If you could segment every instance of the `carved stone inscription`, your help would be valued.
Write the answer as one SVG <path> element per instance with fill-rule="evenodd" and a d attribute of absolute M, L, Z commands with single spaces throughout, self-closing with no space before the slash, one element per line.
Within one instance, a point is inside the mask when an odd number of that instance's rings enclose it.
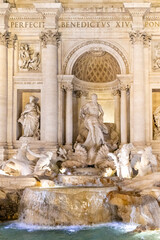
<path fill-rule="evenodd" d="M 62 28 L 113 28 L 111 27 L 120 28 L 130 28 L 132 23 L 129 21 L 60 21 L 59 23 L 59 27 Z"/>
<path fill-rule="evenodd" d="M 44 22 L 39 22 L 37 21 L 33 22 L 19 21 L 21 22 L 12 21 L 9 23 L 9 27 L 12 28 L 21 28 L 19 29 L 28 28 L 44 28 Z"/>

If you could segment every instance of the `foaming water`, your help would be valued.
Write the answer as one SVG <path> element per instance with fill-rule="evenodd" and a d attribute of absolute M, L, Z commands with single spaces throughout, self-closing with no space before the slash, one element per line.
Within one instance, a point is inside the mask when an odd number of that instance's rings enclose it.
<path fill-rule="evenodd" d="M 104 224 L 99 224 L 91 226 L 55 226 L 57 227 L 50 226 L 46 226 L 28 225 L 17 221 L 6 224 L 0 224 L 0 240 L 54 240 L 52 239 L 59 240 L 74 240 L 72 239 L 81 240 L 120 240 L 156 240 L 160 239 L 159 231 L 140 233 L 131 233 L 136 228 L 137 224 L 127 224 L 115 222 Z"/>
<path fill-rule="evenodd" d="M 24 223 L 16 221 L 4 227 L 6 229 L 11 229 L 26 230 L 30 232 L 33 231 L 62 231 L 73 232 L 77 232 L 83 230 L 92 230 L 100 228 L 104 228 L 106 227 L 121 231 L 122 232 L 130 232 L 134 230 L 135 230 L 138 225 L 136 224 L 129 224 L 120 222 L 116 222 L 100 224 L 95 224 L 91 226 L 82 225 L 64 226 L 47 226 L 31 225 Z"/>

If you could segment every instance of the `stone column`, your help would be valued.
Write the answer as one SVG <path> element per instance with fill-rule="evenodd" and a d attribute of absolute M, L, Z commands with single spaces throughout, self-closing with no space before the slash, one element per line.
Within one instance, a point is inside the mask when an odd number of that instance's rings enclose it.
<path fill-rule="evenodd" d="M 124 85 L 122 88 L 121 86 L 121 144 L 126 144 L 127 142 L 127 92 L 126 94 L 127 89 Z"/>
<path fill-rule="evenodd" d="M 145 110 L 146 126 L 145 125 L 146 133 L 146 144 L 148 145 L 153 137 L 151 134 L 150 127 L 151 129 L 150 120 L 150 97 L 149 99 L 150 94 L 149 77 L 149 68 L 147 67 L 145 67 L 144 71 L 145 71 L 144 75 L 145 79 Z M 151 56 L 149 56 L 150 44 L 151 38 L 150 36 L 146 36 L 146 38 L 144 40 L 144 64 L 145 66 L 149 66 L 149 59 L 151 59 Z"/>
<path fill-rule="evenodd" d="M 133 46 L 133 101 L 133 136 L 133 143 L 138 146 L 144 146 L 146 141 L 145 122 L 146 121 L 145 116 L 145 84 L 144 71 L 145 67 L 144 62 L 144 42 L 146 38 L 147 34 L 144 31 L 144 18 L 145 14 L 149 11 L 150 7 L 150 3 L 124 3 L 124 5 L 127 11 L 128 11 L 132 18 L 132 30 L 129 35 L 130 35 L 130 40 Z"/>
<path fill-rule="evenodd" d="M 59 38 L 59 33 L 56 31 L 47 30 L 49 31 L 43 32 L 41 33 L 40 38 L 43 44 L 44 49 L 43 50 L 43 54 L 42 58 L 43 58 L 42 68 L 44 80 L 45 98 L 45 134 L 45 141 L 49 142 L 54 145 L 57 145 L 58 141 L 58 91 L 57 70 L 58 59 L 57 52 L 57 46 Z"/>
<path fill-rule="evenodd" d="M 64 88 L 62 83 L 63 77 L 64 76 L 60 75 L 58 77 L 58 100 L 59 98 L 58 103 L 58 143 L 59 145 L 63 145 L 64 143 L 64 127 L 65 117 L 64 100 Z"/>
<path fill-rule="evenodd" d="M 120 132 L 120 92 L 119 90 L 115 90 L 113 91 L 114 99 L 114 120 L 116 125 L 116 129 L 119 134 Z"/>
<path fill-rule="evenodd" d="M 145 125 L 145 119 L 146 121 L 145 114 L 145 86 L 144 71 L 145 67 L 144 62 L 144 46 L 143 46 L 146 35 L 144 32 L 136 31 L 130 33 L 130 37 L 133 45 L 133 115 L 133 129 L 134 133 L 133 136 L 134 144 L 137 145 L 141 145 L 141 146 L 145 145 L 146 138 Z"/>
<path fill-rule="evenodd" d="M 17 37 L 18 36 L 14 35 L 11 34 L 8 40 L 8 75 L 8 111 L 7 116 L 8 114 L 7 121 L 8 121 L 7 128 L 7 142 L 8 148 L 13 148 L 12 144 L 13 138 L 13 128 L 14 130 L 13 121 L 13 97 L 14 83 L 13 79 L 14 73 L 14 58 L 15 48 Z M 16 129 L 16 126 L 15 127 Z"/>
<path fill-rule="evenodd" d="M 8 85 L 8 78 L 7 73 L 8 75 L 7 66 L 7 40 L 9 37 L 8 31 L 4 33 L 0 33 L 0 146 L 5 146 L 7 141 L 7 103 Z"/>
<path fill-rule="evenodd" d="M 72 99 L 73 87 L 72 83 L 68 84 L 67 84 L 66 88 L 65 86 L 66 92 L 66 145 L 72 145 L 73 135 L 73 104 Z"/>

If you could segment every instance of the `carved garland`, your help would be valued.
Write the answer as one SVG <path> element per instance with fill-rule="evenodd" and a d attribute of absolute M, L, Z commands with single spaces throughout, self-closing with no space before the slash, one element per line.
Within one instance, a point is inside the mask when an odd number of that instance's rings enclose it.
<path fill-rule="evenodd" d="M 98 40 L 94 40 L 92 41 L 88 41 L 83 43 L 76 47 L 70 52 L 65 61 L 63 67 L 63 74 L 65 74 L 67 66 L 68 63 L 73 54 L 78 50 L 83 47 L 87 45 L 94 44 L 103 44 L 112 48 L 121 56 L 124 62 L 126 69 L 126 73 L 129 73 L 129 67 L 128 62 L 126 58 L 119 48 L 114 45 L 111 43 L 103 41 Z"/>

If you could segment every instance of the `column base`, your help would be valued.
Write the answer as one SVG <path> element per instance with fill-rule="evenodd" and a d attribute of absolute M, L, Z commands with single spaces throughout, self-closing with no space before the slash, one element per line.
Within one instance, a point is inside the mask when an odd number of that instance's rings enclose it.
<path fill-rule="evenodd" d="M 72 150 L 73 149 L 73 145 L 71 144 L 65 144 L 64 147 L 66 150 Z"/>
<path fill-rule="evenodd" d="M 0 146 L 0 166 L 2 162 L 3 161 L 7 159 L 7 152 L 6 147 Z"/>

